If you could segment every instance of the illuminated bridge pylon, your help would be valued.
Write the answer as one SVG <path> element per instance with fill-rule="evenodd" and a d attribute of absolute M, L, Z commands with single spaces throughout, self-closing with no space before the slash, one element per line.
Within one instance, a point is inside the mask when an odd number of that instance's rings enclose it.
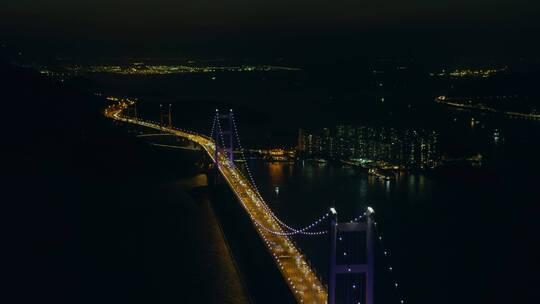
<path fill-rule="evenodd" d="M 343 303 L 352 303 L 373 304 L 374 292 L 374 230 L 373 209 L 369 206 L 365 215 L 366 221 L 338 222 L 336 209 L 331 208 L 329 236 L 330 244 L 330 259 L 328 283 L 328 304 Z"/>
<path fill-rule="evenodd" d="M 234 110 L 230 109 L 227 114 L 220 114 L 218 109 L 216 109 L 212 131 L 211 136 L 215 144 L 216 148 L 214 151 L 214 160 L 216 164 L 216 167 L 219 166 L 218 155 L 220 152 L 225 155 L 231 164 L 235 163 L 234 162 L 234 135 L 235 133 L 233 125 L 233 111 Z M 224 123 L 224 127 L 222 130 L 222 120 Z"/>

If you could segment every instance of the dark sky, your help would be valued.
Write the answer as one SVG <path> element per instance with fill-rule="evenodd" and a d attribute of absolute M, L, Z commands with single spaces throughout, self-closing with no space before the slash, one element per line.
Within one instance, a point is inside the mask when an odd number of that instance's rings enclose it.
<path fill-rule="evenodd" d="M 27 47 L 39 46 L 42 51 L 81 53 L 141 55 L 210 53 L 207 48 L 212 46 L 214 55 L 236 53 L 277 53 L 318 51 L 322 54 L 339 49 L 351 52 L 420 53 L 443 49 L 462 52 L 534 53 L 538 48 L 538 30 L 540 26 L 539 1 L 521 0 L 385 0 L 381 1 L 345 0 L 223 0 L 219 1 L 201 0 L 46 0 L 1 0 L 0 21 L 0 37 L 10 42 L 23 44 Z"/>

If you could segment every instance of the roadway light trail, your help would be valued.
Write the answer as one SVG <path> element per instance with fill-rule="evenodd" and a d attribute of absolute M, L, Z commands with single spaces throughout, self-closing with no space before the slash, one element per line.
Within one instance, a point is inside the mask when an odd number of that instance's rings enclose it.
<path fill-rule="evenodd" d="M 436 98 L 436 102 L 442 104 L 458 108 L 473 110 L 478 110 L 489 113 L 500 114 L 504 115 L 510 118 L 516 119 L 520 119 L 533 120 L 540 121 L 540 113 L 524 113 L 512 111 L 508 111 L 500 110 L 490 107 L 484 105 L 480 105 L 468 104 L 464 101 L 456 100 L 448 98 L 445 96 L 440 96 Z"/>
<path fill-rule="evenodd" d="M 322 304 L 327 303 L 327 291 L 306 260 L 304 256 L 295 246 L 288 236 L 288 231 L 283 230 L 283 228 L 270 213 L 261 198 L 252 184 L 228 158 L 222 153 L 218 153 L 219 163 L 218 169 L 250 217 L 255 228 L 267 247 L 294 296 L 299 303 Z M 122 117 L 122 112 L 128 105 L 123 102 L 116 106 L 110 107 L 105 110 L 105 115 L 113 119 L 158 130 L 167 132 L 176 136 L 188 139 L 204 148 L 208 155 L 214 160 L 215 145 L 211 139 L 205 136 L 174 128 L 163 127 L 158 124 L 137 118 Z"/>

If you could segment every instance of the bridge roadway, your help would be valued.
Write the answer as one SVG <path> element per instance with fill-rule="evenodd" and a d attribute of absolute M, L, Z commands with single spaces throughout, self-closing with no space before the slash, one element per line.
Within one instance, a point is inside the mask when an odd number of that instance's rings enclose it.
<path fill-rule="evenodd" d="M 219 170 L 251 219 L 254 226 L 270 252 L 298 303 L 308 303 L 312 304 L 327 303 L 327 293 L 326 289 L 307 262 L 305 258 L 286 235 L 282 235 L 278 233 L 286 233 L 274 218 L 264 206 L 262 200 L 257 194 L 256 190 L 238 168 L 227 159 L 226 155 L 219 153 Z M 214 160 L 214 144 L 212 140 L 205 136 L 173 128 L 162 127 L 158 124 L 140 119 L 123 117 L 122 112 L 124 107 L 118 106 L 105 109 L 105 115 L 113 119 L 169 133 L 192 141 L 203 147 L 210 157 Z M 278 234 L 268 232 L 263 226 L 270 230 L 277 231 Z"/>

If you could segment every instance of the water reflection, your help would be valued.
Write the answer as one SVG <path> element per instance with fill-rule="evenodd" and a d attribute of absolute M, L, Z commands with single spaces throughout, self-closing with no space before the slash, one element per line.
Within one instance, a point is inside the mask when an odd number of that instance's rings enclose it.
<path fill-rule="evenodd" d="M 432 177 L 421 173 L 400 173 L 395 180 L 385 181 L 340 165 L 327 164 L 323 166 L 313 162 L 299 162 L 295 164 L 276 163 L 270 164 L 261 161 L 250 164 L 261 189 L 262 194 L 276 214 L 291 226 L 303 227 L 333 207 L 337 208 L 339 221 L 348 221 L 363 213 L 367 206 L 373 206 L 379 223 L 378 228 L 385 236 L 385 242 L 394 253 L 392 257 L 395 261 L 393 273 L 398 273 L 402 267 L 399 277 L 408 284 L 409 303 L 455 303 L 451 287 L 458 281 L 477 286 L 479 281 L 463 277 L 462 273 L 482 264 L 484 260 L 471 258 L 471 253 L 489 251 L 491 255 L 496 254 L 500 244 L 496 237 L 489 238 L 491 229 L 496 229 L 500 224 L 499 218 L 507 217 L 507 201 L 508 193 L 484 183 L 474 184 L 460 182 L 469 171 L 460 174 L 450 173 L 444 176 L 440 173 Z M 295 236 L 294 239 L 321 277 L 325 278 L 328 264 L 328 250 L 326 237 Z M 377 303 L 397 303 L 395 301 L 384 299 L 384 291 Z M 460 208 L 465 203 L 467 207 L 467 216 L 461 216 Z M 384 270 L 376 273 L 379 281 L 385 275 Z M 275 193 L 275 186 L 280 186 L 279 197 Z M 497 255 L 497 261 L 502 259 L 505 255 Z M 483 236 L 480 242 L 477 236 L 480 232 Z M 320 229 L 326 229 L 323 223 Z M 491 216 L 485 217 L 486 211 Z M 482 280 L 489 281 L 488 276 Z"/>
<path fill-rule="evenodd" d="M 338 210 L 338 215 L 341 221 L 347 221 L 363 213 L 368 205 L 373 206 L 381 219 L 386 225 L 384 229 L 392 230 L 396 235 L 404 231 L 401 221 L 414 217 L 415 207 L 422 208 L 422 204 L 429 204 L 432 200 L 428 200 L 432 188 L 434 184 L 429 178 L 421 174 L 399 174 L 395 180 L 386 181 L 362 172 L 356 172 L 351 168 L 330 164 L 322 165 L 312 162 L 299 162 L 295 164 L 277 163 L 266 163 L 261 161 L 252 163 L 254 174 L 259 182 L 261 192 L 277 215 L 292 226 L 301 227 L 307 224 L 327 211 L 332 206 Z M 324 279 L 326 275 L 327 261 L 326 239 L 299 236 L 294 238 L 308 258 Z M 276 186 L 280 187 L 279 196 L 275 191 Z"/>
<path fill-rule="evenodd" d="M 189 178 L 182 179 L 177 181 L 176 184 L 183 189 L 189 189 L 197 187 L 203 187 L 208 185 L 208 179 L 206 174 L 198 174 L 194 176 Z"/>
<path fill-rule="evenodd" d="M 268 162 L 268 170 L 270 178 L 270 181 L 273 187 L 280 186 L 281 186 L 284 180 L 284 175 L 283 173 L 286 168 L 284 168 L 283 164 L 270 162 L 269 164 Z"/>
<path fill-rule="evenodd" d="M 276 198 L 275 186 L 280 188 L 279 197 L 280 204 L 275 204 L 277 214 L 283 214 L 291 221 L 303 224 L 325 211 L 331 206 L 339 208 L 341 214 L 355 215 L 361 212 L 369 204 L 385 205 L 392 204 L 409 204 L 413 202 L 424 202 L 429 199 L 434 185 L 430 179 L 422 174 L 410 174 L 402 173 L 394 180 L 386 181 L 362 172 L 356 172 L 350 168 L 329 164 L 322 166 L 316 163 L 306 162 L 298 162 L 297 164 L 252 162 L 253 171 L 257 179 L 263 196 L 269 198 Z M 279 210 L 279 206 L 288 206 L 283 210 Z"/>

